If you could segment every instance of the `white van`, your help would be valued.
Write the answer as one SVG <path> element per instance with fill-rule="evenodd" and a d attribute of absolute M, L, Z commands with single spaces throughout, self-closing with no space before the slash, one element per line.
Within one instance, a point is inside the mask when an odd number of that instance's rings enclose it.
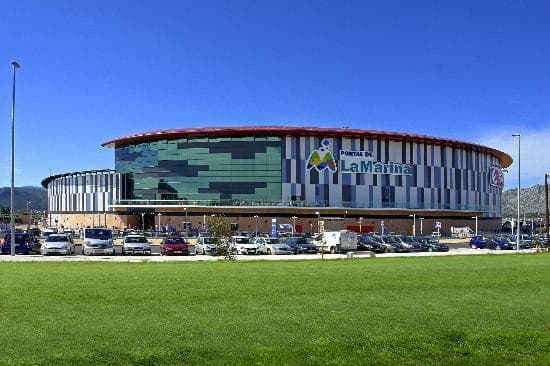
<path fill-rule="evenodd" d="M 87 255 L 103 254 L 112 255 L 114 254 L 114 248 L 112 236 L 112 230 L 105 228 L 83 228 L 83 233 L 82 254 Z"/>
<path fill-rule="evenodd" d="M 345 230 L 338 231 L 326 231 L 317 236 L 314 241 L 317 248 L 319 252 L 344 253 L 349 251 L 353 251 L 357 250 L 357 246 L 358 240 L 356 232 Z"/>

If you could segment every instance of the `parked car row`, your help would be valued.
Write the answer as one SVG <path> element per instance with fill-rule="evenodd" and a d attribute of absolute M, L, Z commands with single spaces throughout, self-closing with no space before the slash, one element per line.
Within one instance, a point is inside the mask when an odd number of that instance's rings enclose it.
<path fill-rule="evenodd" d="M 473 249 L 483 249 L 506 250 L 517 250 L 517 235 L 497 235 L 490 237 L 478 235 L 471 238 L 470 243 L 470 247 Z M 521 249 L 528 249 L 532 247 L 532 238 L 526 235 L 521 235 L 519 244 Z"/>
<path fill-rule="evenodd" d="M 363 234 L 358 236 L 358 249 L 372 251 L 378 253 L 388 253 L 395 252 L 399 253 L 414 252 L 445 252 L 449 251 L 449 247 L 447 245 L 440 243 L 435 237 L 419 237 L 403 235 L 388 235 L 384 236 Z"/>

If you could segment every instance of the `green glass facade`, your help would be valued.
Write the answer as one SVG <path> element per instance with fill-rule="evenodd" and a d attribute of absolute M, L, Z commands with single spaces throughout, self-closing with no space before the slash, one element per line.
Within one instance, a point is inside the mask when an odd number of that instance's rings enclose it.
<path fill-rule="evenodd" d="M 281 139 L 277 137 L 227 137 L 225 138 L 198 138 L 163 140 L 133 144 L 117 147 L 115 153 L 116 171 L 122 174 L 123 184 L 122 195 L 123 199 L 176 200 L 224 200 L 245 201 L 250 200 L 281 201 Z"/>

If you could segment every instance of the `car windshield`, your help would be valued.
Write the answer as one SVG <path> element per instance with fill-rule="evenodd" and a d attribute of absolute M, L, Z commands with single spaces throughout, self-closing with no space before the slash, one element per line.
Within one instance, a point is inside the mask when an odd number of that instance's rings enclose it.
<path fill-rule="evenodd" d="M 307 244 L 307 240 L 304 238 L 293 238 L 292 241 L 296 244 Z"/>
<path fill-rule="evenodd" d="M 383 243 L 383 240 L 381 238 L 373 236 L 368 237 L 374 242 L 379 243 Z"/>
<path fill-rule="evenodd" d="M 206 244 L 215 244 L 216 242 L 214 238 L 206 237 L 203 238 L 203 243 Z"/>
<path fill-rule="evenodd" d="M 185 244 L 185 241 L 180 237 L 168 237 L 164 239 L 164 243 L 167 244 Z"/>
<path fill-rule="evenodd" d="M 250 243 L 250 239 L 248 238 L 234 238 L 235 242 L 235 243 L 240 244 L 248 244 Z"/>
<path fill-rule="evenodd" d="M 128 243 L 147 243 L 147 239 L 145 237 L 141 236 L 139 237 L 126 237 L 125 242 Z"/>
<path fill-rule="evenodd" d="M 106 240 L 111 238 L 112 236 L 111 230 L 105 229 L 85 229 L 85 238 L 94 239 Z"/>
<path fill-rule="evenodd" d="M 15 241 L 16 243 L 23 242 L 27 237 L 25 234 L 21 233 L 15 233 Z M 5 235 L 4 239 L 6 243 L 11 242 L 11 233 L 9 233 Z"/>
<path fill-rule="evenodd" d="M 268 244 L 279 244 L 281 243 L 280 239 L 276 238 L 270 238 L 266 239 L 266 241 Z"/>
<path fill-rule="evenodd" d="M 68 236 L 55 235 L 51 235 L 44 241 L 49 242 L 67 242 L 69 241 Z"/>

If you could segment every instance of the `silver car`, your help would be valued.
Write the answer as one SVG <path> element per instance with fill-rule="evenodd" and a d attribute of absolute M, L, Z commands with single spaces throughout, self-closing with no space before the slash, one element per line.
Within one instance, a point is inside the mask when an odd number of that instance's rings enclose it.
<path fill-rule="evenodd" d="M 123 242 L 122 255 L 133 255 L 138 254 L 147 255 L 151 255 L 151 248 L 149 243 L 146 237 L 142 235 L 128 235 L 124 238 Z"/>
<path fill-rule="evenodd" d="M 288 255 L 292 254 L 292 249 L 281 241 L 279 238 L 271 238 L 259 237 L 255 239 L 255 243 L 258 245 L 258 249 L 259 253 L 264 254 L 288 254 Z"/>
<path fill-rule="evenodd" d="M 219 242 L 219 239 L 215 238 L 207 237 L 199 237 L 197 240 L 196 249 L 196 253 L 198 254 L 209 255 L 216 255 L 218 250 L 217 244 L 215 244 Z"/>
<path fill-rule="evenodd" d="M 72 239 L 69 235 L 65 234 L 50 234 L 45 240 L 40 249 L 42 255 L 54 254 L 58 254 L 67 255 L 74 254 L 74 243 Z"/>

